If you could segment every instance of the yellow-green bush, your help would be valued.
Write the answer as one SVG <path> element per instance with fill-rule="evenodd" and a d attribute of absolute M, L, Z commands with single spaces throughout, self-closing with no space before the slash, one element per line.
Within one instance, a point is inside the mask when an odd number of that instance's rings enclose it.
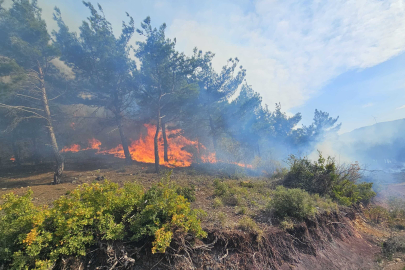
<path fill-rule="evenodd" d="M 259 227 L 256 222 L 249 217 L 245 216 L 241 218 L 238 223 L 238 228 L 242 230 L 243 231 L 249 232 L 258 233 L 261 231 Z"/>
<path fill-rule="evenodd" d="M 315 215 L 316 211 L 315 205 L 314 201 L 309 193 L 303 190 L 297 188 L 291 189 L 287 189 L 282 186 L 278 186 L 274 192 L 272 199 L 269 204 L 269 209 L 273 211 L 274 215 L 282 219 L 288 217 L 299 219 L 307 218 Z"/>
<path fill-rule="evenodd" d="M 30 232 L 34 225 L 34 218 L 37 214 L 39 210 L 32 204 L 32 191 L 30 190 L 22 196 L 18 196 L 12 193 L 7 194 L 2 197 L 4 203 L 0 205 L 0 265 L 8 263 L 12 261 L 13 254 L 23 249 L 24 245 L 23 241 L 25 240 L 28 233 Z"/>
<path fill-rule="evenodd" d="M 152 245 L 152 252 L 164 252 L 171 242 L 174 232 L 183 233 L 191 233 L 199 237 L 205 237 L 206 233 L 202 230 L 198 216 L 200 211 L 190 209 L 190 203 L 182 196 L 177 194 L 174 185 L 161 183 L 145 192 L 142 186 L 135 184 L 126 184 L 123 188 L 119 188 L 117 184 L 106 181 L 104 183 L 86 184 L 78 187 L 68 195 L 56 200 L 51 208 L 37 208 L 32 205 L 32 191 L 21 197 L 11 194 L 6 195 L 0 209 L 0 265 L 7 265 L 14 269 L 32 268 L 41 269 L 48 269 L 62 256 L 84 256 L 89 247 L 99 242 L 120 240 L 151 241 Z"/>

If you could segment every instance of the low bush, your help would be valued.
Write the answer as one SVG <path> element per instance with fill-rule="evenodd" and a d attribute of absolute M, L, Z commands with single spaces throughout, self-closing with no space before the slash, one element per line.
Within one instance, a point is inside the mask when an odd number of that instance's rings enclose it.
<path fill-rule="evenodd" d="M 255 221 L 250 218 L 250 217 L 245 216 L 241 218 L 238 223 L 238 228 L 243 231 L 247 232 L 258 233 L 261 231 Z"/>
<path fill-rule="evenodd" d="M 294 228 L 294 224 L 292 220 L 291 219 L 291 218 L 286 217 L 288 218 L 286 218 L 282 221 L 280 223 L 280 228 L 284 230 L 292 229 Z"/>
<path fill-rule="evenodd" d="M 185 198 L 190 202 L 194 202 L 196 199 L 195 191 L 195 187 L 196 186 L 192 185 L 189 187 L 178 187 L 176 188 L 176 192 L 180 195 L 181 195 Z"/>
<path fill-rule="evenodd" d="M 365 216 L 373 222 L 378 224 L 385 220 L 388 220 L 390 216 L 389 212 L 384 208 L 380 206 L 373 206 L 375 207 L 370 207 L 370 208 L 364 211 Z"/>
<path fill-rule="evenodd" d="M 393 236 L 391 237 L 383 243 L 382 250 L 384 255 L 387 257 L 392 259 L 392 255 L 397 252 L 405 253 L 405 236 Z"/>
<path fill-rule="evenodd" d="M 398 198 L 392 197 L 394 198 L 390 198 L 388 204 L 389 202 L 389 206 L 390 212 L 392 217 L 395 218 L 405 219 L 405 200 L 402 200 Z"/>
<path fill-rule="evenodd" d="M 315 215 L 316 211 L 315 204 L 313 199 L 309 193 L 301 189 L 296 188 L 292 189 L 287 189 L 282 186 L 278 186 L 274 192 L 272 199 L 269 204 L 268 209 L 272 211 L 276 217 L 283 219 L 289 217 L 300 219 L 311 217 Z"/>
<path fill-rule="evenodd" d="M 326 159 L 319 153 L 318 161 L 312 162 L 307 157 L 297 158 L 292 154 L 288 160 L 290 169 L 284 179 L 283 184 L 285 187 L 292 188 L 299 188 L 313 194 L 319 194 L 322 196 L 329 196 L 335 200 L 340 204 L 348 206 L 361 202 L 367 205 L 376 194 L 372 189 L 372 183 L 356 183 L 361 179 L 360 168 L 357 163 L 346 166 L 341 166 L 338 168 L 333 158 L 329 157 Z"/>
<path fill-rule="evenodd" d="M 199 218 L 199 210 L 192 210 L 187 199 L 177 193 L 173 184 L 162 182 L 145 192 L 142 186 L 135 184 L 126 184 L 123 188 L 119 188 L 117 184 L 106 181 L 102 183 L 85 184 L 77 188 L 68 195 L 62 197 L 54 202 L 52 208 L 37 208 L 32 205 L 32 191 L 21 197 L 11 194 L 6 195 L 0 207 L 0 265 L 9 266 L 13 269 L 23 269 L 27 268 L 48 269 L 52 267 L 59 258 L 69 256 L 84 256 L 92 245 L 108 241 L 150 241 L 153 253 L 164 252 L 171 242 L 174 233 L 191 233 L 198 237 L 205 237 L 206 233 L 202 230 Z"/>
<path fill-rule="evenodd" d="M 222 181 L 218 179 L 215 179 L 213 183 L 214 185 L 214 195 L 216 196 L 220 196 L 225 195 L 228 191 L 228 186 Z"/>

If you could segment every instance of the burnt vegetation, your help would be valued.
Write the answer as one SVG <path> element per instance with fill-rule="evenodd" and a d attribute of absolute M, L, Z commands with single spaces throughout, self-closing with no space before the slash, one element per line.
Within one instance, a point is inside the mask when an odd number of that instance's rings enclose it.
<path fill-rule="evenodd" d="M 362 250 L 370 245 L 357 237 L 355 226 L 361 208 L 365 206 L 364 216 L 373 224 L 387 223 L 393 230 L 403 230 L 405 223 L 403 201 L 391 200 L 391 211 L 369 205 L 376 194 L 372 189 L 372 183 L 364 182 L 359 164 L 342 165 L 320 153 L 315 162 L 303 155 L 313 151 L 318 143 L 339 130 L 338 117 L 332 117 L 326 112 L 315 110 L 313 124 L 299 126 L 301 114 L 287 115 L 278 102 L 271 111 L 245 79 L 247 71 L 236 57 L 230 59 L 217 71 L 212 63 L 216 54 L 195 49 L 187 54 L 176 50 L 176 39 L 166 38 L 166 24 L 154 28 L 149 16 L 137 27 L 131 15 L 126 12 L 119 36 L 105 16 L 102 7 L 83 2 L 90 13 L 77 32 L 71 31 L 64 21 L 63 12 L 55 6 L 54 18 L 59 29 L 49 32 L 36 1 L 14 0 L 9 8 L 0 0 L 0 166 L 17 178 L 26 170 L 35 174 L 49 173 L 51 163 L 53 178 L 42 185 L 58 184 L 54 190 L 68 183 L 72 185 L 56 201 L 40 203 L 31 189 L 20 192 L 5 192 L 0 201 L 0 269 L 275 269 L 300 264 L 304 267 L 311 267 L 311 258 L 321 252 L 329 252 L 351 258 L 355 268 L 365 267 L 366 259 L 357 262 L 354 254 L 344 254 L 327 244 L 336 240 L 344 251 L 352 240 Z M 403 245 L 391 237 L 384 245 L 383 254 L 403 251 Z M 63 174 L 65 166 L 76 173 L 73 180 Z M 319 266 L 326 267 L 330 262 L 319 260 Z M 344 268 L 348 265 L 337 264 L 335 269 Z"/>

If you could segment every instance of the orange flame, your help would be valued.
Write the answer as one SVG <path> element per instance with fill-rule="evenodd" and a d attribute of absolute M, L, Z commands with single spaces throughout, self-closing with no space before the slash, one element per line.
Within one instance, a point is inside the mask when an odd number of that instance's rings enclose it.
<path fill-rule="evenodd" d="M 181 129 L 167 130 L 168 150 L 168 162 L 164 162 L 164 153 L 163 149 L 164 145 L 162 134 L 159 132 L 158 144 L 159 142 L 159 164 L 171 167 L 187 167 L 191 165 L 193 158 L 192 154 L 183 148 L 190 145 L 196 145 L 196 142 L 190 140 L 181 135 Z M 154 150 L 154 136 L 157 128 L 153 125 L 145 124 L 147 131 L 146 137 L 141 135 L 140 140 L 132 141 L 129 147 L 132 159 L 144 163 L 155 163 Z M 115 148 L 107 151 L 103 151 L 103 153 L 113 154 L 115 157 L 126 158 L 121 144 Z"/>
<path fill-rule="evenodd" d="M 197 141 L 192 141 L 181 135 L 182 129 L 175 129 L 173 130 L 167 130 L 168 152 L 168 162 L 164 161 L 164 143 L 162 133 L 159 133 L 158 143 L 159 149 L 159 163 L 168 167 L 187 167 L 191 165 L 193 161 L 193 155 L 186 150 L 187 146 L 192 146 L 198 149 L 201 149 L 201 161 L 205 163 L 215 163 L 218 161 L 215 153 L 209 153 L 204 145 L 201 144 Z M 154 148 L 154 136 L 157 128 L 154 125 L 144 124 L 147 131 L 146 136 L 141 136 L 138 140 L 130 142 L 129 149 L 132 159 L 139 162 L 148 163 L 155 163 Z M 64 147 L 60 152 L 75 152 L 93 149 L 97 150 L 96 154 L 111 154 L 119 158 L 126 158 L 121 144 L 114 148 L 109 150 L 101 150 L 101 142 L 94 138 L 93 138 L 88 141 L 88 148 L 82 149 L 79 144 L 74 144 L 69 147 Z M 252 168 L 252 165 L 247 165 L 240 163 L 231 163 L 243 167 Z"/>
<path fill-rule="evenodd" d="M 16 160 L 14 156 L 13 155 L 10 159 L 10 161 L 15 162 L 15 160 Z"/>
<path fill-rule="evenodd" d="M 81 149 L 80 145 L 76 144 L 74 144 L 68 147 L 67 146 L 63 148 L 60 152 L 79 152 Z"/>

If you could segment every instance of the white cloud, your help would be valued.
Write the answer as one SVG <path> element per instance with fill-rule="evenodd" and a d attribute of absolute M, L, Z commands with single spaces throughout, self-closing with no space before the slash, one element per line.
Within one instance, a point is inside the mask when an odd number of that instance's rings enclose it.
<path fill-rule="evenodd" d="M 342 1 L 293 1 L 259 0 L 254 3 L 254 8 L 247 13 L 236 5 L 228 7 L 227 16 L 223 16 L 221 8 L 213 5 L 208 9 L 198 11 L 192 19 L 177 18 L 168 24 L 170 36 L 177 37 L 179 47 L 189 52 L 195 45 L 204 50 L 211 50 L 217 54 L 216 67 L 223 65 L 228 58 L 238 56 L 243 66 L 247 68 L 247 79 L 254 89 L 262 94 L 265 103 L 272 105 L 280 101 L 285 109 L 301 105 L 329 81 L 345 71 L 370 67 L 385 61 L 403 51 L 405 47 L 405 21 L 404 0 L 390 0 L 386 1 L 374 0 Z"/>
<path fill-rule="evenodd" d="M 404 105 L 402 106 L 401 106 L 397 108 L 396 109 L 396 110 L 405 109 L 405 105 Z"/>
<path fill-rule="evenodd" d="M 366 104 L 365 104 L 361 107 L 364 108 L 370 107 L 374 106 L 374 103 L 368 103 Z"/>
<path fill-rule="evenodd" d="M 219 70 L 229 57 L 238 57 L 247 71 L 247 82 L 263 96 L 263 101 L 271 106 L 280 101 L 284 110 L 302 105 L 319 91 L 321 87 L 337 76 L 348 70 L 372 67 L 389 59 L 404 51 L 405 47 L 405 0 L 333 0 L 329 1 L 311 0 L 306 1 L 292 0 L 226 0 L 220 1 L 208 0 L 204 1 L 192 0 L 175 1 L 159 0 L 154 2 L 117 0 L 113 2 L 102 1 L 107 18 L 111 19 L 114 29 L 120 32 L 124 11 L 135 10 L 133 15 L 137 26 L 146 15 L 151 15 L 154 26 L 165 21 L 168 27 L 167 37 L 177 38 L 177 48 L 189 53 L 197 46 L 205 51 L 210 50 L 216 53 L 215 67 Z M 60 6 L 65 21 L 75 31 L 89 13 L 79 0 L 72 0 L 75 4 L 67 4 L 61 0 L 42 0 L 38 2 L 43 9 L 44 15 L 51 29 L 56 27 L 52 19 L 52 10 L 54 5 Z M 136 34 L 133 40 L 141 38 Z"/>

